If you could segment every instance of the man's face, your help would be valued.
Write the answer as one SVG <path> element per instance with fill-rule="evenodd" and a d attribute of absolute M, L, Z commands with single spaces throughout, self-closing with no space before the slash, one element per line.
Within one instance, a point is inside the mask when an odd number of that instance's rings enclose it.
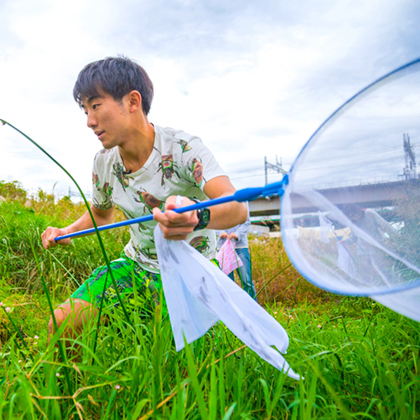
<path fill-rule="evenodd" d="M 93 130 L 105 149 L 109 149 L 113 147 L 121 144 L 128 138 L 129 130 L 129 113 L 125 108 L 124 97 L 122 103 L 116 101 L 109 95 L 102 92 L 100 96 L 84 99 L 82 103 L 82 107 L 87 117 L 87 126 Z"/>

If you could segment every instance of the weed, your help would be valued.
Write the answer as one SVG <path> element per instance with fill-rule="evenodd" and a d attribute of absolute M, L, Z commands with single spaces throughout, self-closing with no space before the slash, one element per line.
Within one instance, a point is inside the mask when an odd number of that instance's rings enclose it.
<path fill-rule="evenodd" d="M 325 419 L 354 418 L 418 419 L 420 382 L 419 375 L 420 336 L 418 324 L 368 299 L 337 297 L 318 290 L 305 282 L 289 263 L 280 240 L 250 243 L 256 287 L 262 289 L 260 302 L 287 329 L 290 339 L 287 361 L 306 379 L 297 382 L 287 377 L 262 360 L 246 347 L 221 324 L 215 325 L 210 332 L 179 353 L 175 351 L 168 314 L 151 301 L 151 316 L 143 317 L 141 311 L 129 313 L 129 325 L 121 313 L 111 313 L 104 307 L 104 315 L 113 320 L 99 329 L 96 351 L 92 350 L 97 326 L 87 328 L 73 344 L 80 347 L 80 357 L 59 358 L 54 342 L 47 344 L 48 300 L 40 278 L 42 273 L 53 307 L 64 300 L 102 261 L 92 237 L 78 239 L 68 248 L 57 248 L 47 251 L 41 249 L 40 234 L 49 222 L 62 227 L 84 210 L 76 204 L 51 200 L 48 209 L 34 199 L 33 207 L 26 207 L 19 199 L 1 204 L 0 227 L 0 301 L 10 309 L 9 314 L 26 343 L 26 348 L 3 310 L 0 315 L 0 418 L 30 418 L 37 417 L 53 419 L 97 418 L 238 419 Z M 103 234 L 104 245 L 111 258 L 117 257 L 129 235 L 123 228 Z M 70 393 L 66 381 L 66 369 L 73 389 Z M 31 251 L 31 240 L 38 259 L 38 266 Z"/>

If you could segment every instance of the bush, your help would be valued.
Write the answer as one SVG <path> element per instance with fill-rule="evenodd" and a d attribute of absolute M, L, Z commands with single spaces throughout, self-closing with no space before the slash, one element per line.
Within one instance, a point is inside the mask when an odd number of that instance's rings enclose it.
<path fill-rule="evenodd" d="M 17 200 L 23 203 L 27 200 L 27 192 L 18 181 L 14 181 L 8 182 L 1 180 L 0 183 L 0 195 L 7 199 L 13 200 Z"/>

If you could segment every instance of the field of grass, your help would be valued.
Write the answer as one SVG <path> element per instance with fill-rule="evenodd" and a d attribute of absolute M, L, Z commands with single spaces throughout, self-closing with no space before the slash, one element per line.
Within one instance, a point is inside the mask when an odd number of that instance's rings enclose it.
<path fill-rule="evenodd" d="M 286 360 L 305 379 L 298 381 L 289 378 L 259 358 L 221 324 L 216 325 L 204 337 L 176 353 L 169 320 L 164 305 L 146 302 L 150 315 L 139 312 L 130 313 L 130 323 L 119 312 L 113 315 L 104 310 L 113 321 L 101 326 L 97 335 L 96 323 L 90 327 L 72 344 L 82 346 L 79 352 L 62 357 L 57 346 L 58 334 L 48 345 L 47 328 L 50 312 L 42 278 L 53 307 L 64 300 L 104 260 L 95 237 L 75 239 L 71 246 L 44 251 L 40 242 L 40 234 L 47 225 L 64 226 L 83 212 L 84 208 L 64 199 L 56 203 L 53 196 L 40 192 L 29 201 L 24 193 L 0 183 L 0 195 L 15 197 L 0 205 L 0 369 L 0 418 L 9 419 L 306 419 L 420 419 L 420 333 L 419 324 L 395 313 L 370 299 L 343 297 L 326 293 L 310 285 L 290 265 L 280 240 L 250 240 L 254 277 L 260 304 L 286 328 L 291 340 Z M 115 229 L 102 235 L 109 258 L 117 258 L 128 238 L 128 229 Z"/>

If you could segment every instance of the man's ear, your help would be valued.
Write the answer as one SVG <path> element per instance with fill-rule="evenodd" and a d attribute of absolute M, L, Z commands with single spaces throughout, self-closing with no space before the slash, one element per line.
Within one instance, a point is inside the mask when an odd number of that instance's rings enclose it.
<path fill-rule="evenodd" d="M 129 108 L 130 112 L 135 112 L 140 109 L 142 112 L 142 98 L 140 94 L 137 90 L 133 90 L 128 94 L 128 98 Z"/>

